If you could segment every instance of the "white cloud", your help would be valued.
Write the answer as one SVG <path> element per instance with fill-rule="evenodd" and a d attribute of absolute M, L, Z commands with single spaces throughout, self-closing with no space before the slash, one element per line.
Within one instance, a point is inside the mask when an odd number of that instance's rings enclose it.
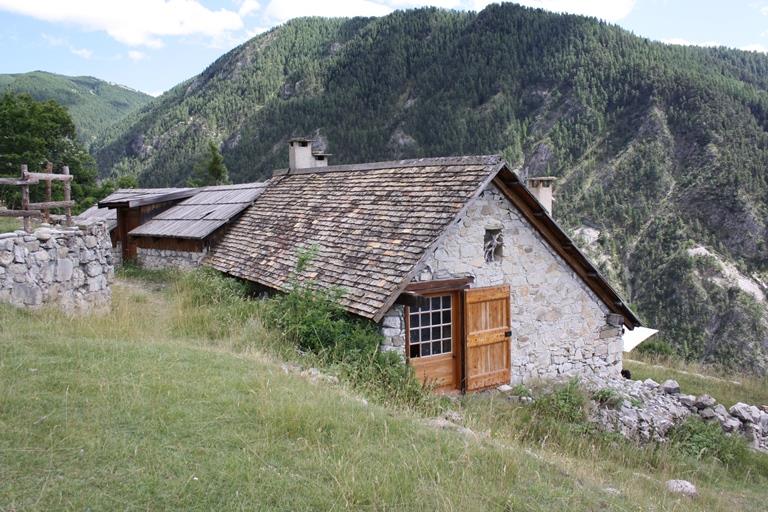
<path fill-rule="evenodd" d="M 252 14 L 260 10 L 260 5 L 257 1 L 253 0 L 238 0 L 238 4 L 239 6 L 238 11 L 238 15 L 243 18 Z"/>
<path fill-rule="evenodd" d="M 135 62 L 137 62 L 144 59 L 147 56 L 142 52 L 134 50 L 132 50 L 127 53 L 129 59 Z"/>
<path fill-rule="evenodd" d="M 588 16 L 592 16 L 612 22 L 616 22 L 628 16 L 635 6 L 636 0 L 515 0 L 519 3 L 531 7 L 542 8 L 549 11 L 584 15 Z M 473 0 L 472 3 L 474 9 L 479 10 L 492 2 L 477 1 Z"/>
<path fill-rule="evenodd" d="M 758 43 L 753 43 L 740 47 L 741 50 L 748 51 L 766 53 L 768 53 L 768 47 L 762 44 Z"/>
<path fill-rule="evenodd" d="M 682 38 L 670 38 L 662 40 L 663 43 L 674 45 L 693 46 L 710 47 L 714 47 L 721 46 L 721 43 L 714 41 L 695 42 Z"/>
<path fill-rule="evenodd" d="M 161 37 L 168 36 L 200 35 L 213 37 L 229 31 L 236 31 L 243 28 L 242 18 L 236 12 L 224 9 L 213 11 L 203 6 L 196 0 L 133 0 L 129 2 L 119 2 L 100 0 L 0 0 L 0 9 L 50 22 L 72 23 L 89 30 L 104 31 L 119 42 L 134 46 L 159 47 L 163 45 Z"/>
<path fill-rule="evenodd" d="M 154 91 L 151 91 L 146 93 L 153 97 L 157 97 L 161 95 L 166 91 L 163 90 L 158 90 Z"/>
<path fill-rule="evenodd" d="M 336 0 L 325 1 L 311 0 L 295 0 L 291 1 L 279 0 L 272 0 L 265 10 L 266 15 L 277 23 L 281 23 L 295 17 L 308 16 L 341 17 L 366 16 L 383 16 L 393 11 L 392 7 L 369 0 L 348 0 L 344 1 Z"/>
<path fill-rule="evenodd" d="M 87 60 L 93 56 L 93 52 L 89 49 L 85 48 L 78 48 L 68 42 L 66 39 L 43 33 L 41 36 L 43 40 L 47 42 L 50 46 L 57 47 L 65 47 L 73 54 Z"/>

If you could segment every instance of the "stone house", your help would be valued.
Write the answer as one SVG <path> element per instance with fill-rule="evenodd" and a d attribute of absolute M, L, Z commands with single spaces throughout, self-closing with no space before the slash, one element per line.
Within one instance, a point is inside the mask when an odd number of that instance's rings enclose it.
<path fill-rule="evenodd" d="M 399 351 L 422 379 L 444 390 L 473 390 L 504 384 L 581 375 L 618 376 L 622 363 L 622 330 L 640 326 L 640 321 L 557 224 L 534 194 L 539 191 L 527 188 L 499 156 L 469 156 L 333 166 L 323 164 L 303 168 L 295 164 L 303 159 L 294 156 L 290 169 L 278 171 L 255 202 L 235 221 L 212 252 L 207 262 L 216 269 L 274 290 L 287 290 L 301 249 L 315 248 L 315 257 L 296 278 L 313 281 L 317 286 L 343 290 L 342 304 L 349 312 L 379 323 L 386 341 L 382 349 Z"/>

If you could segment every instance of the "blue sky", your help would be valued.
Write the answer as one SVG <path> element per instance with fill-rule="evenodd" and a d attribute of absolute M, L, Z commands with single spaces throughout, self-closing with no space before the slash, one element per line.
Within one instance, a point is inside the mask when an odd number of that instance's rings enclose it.
<path fill-rule="evenodd" d="M 343 16 L 379 16 L 397 9 L 429 5 L 455 9 L 478 10 L 491 2 L 476 0 L 441 0 L 420 2 L 416 0 L 47 0 L 0 0 L 0 73 L 16 73 L 39 69 L 69 75 L 91 75 L 156 95 L 201 71 L 223 53 L 252 37 L 293 17 L 305 15 Z M 617 24 L 639 35 L 675 44 L 720 45 L 768 53 L 768 0 L 521 0 L 523 4 L 555 11 L 591 15 Z"/>

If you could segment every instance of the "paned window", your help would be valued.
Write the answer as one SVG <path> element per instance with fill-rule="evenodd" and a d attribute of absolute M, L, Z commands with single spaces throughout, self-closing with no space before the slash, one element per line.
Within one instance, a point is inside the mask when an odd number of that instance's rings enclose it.
<path fill-rule="evenodd" d="M 409 315 L 409 357 L 414 358 L 432 356 L 452 352 L 452 295 L 445 296 L 431 297 L 428 305 L 410 308 Z"/>

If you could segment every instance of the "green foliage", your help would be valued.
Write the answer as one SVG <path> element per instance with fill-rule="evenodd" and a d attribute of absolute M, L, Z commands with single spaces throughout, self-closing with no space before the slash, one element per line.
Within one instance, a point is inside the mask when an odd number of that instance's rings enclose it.
<path fill-rule="evenodd" d="M 652 338 L 643 342 L 634 349 L 639 353 L 648 356 L 663 357 L 670 357 L 676 355 L 676 352 L 670 344 L 664 341 Z"/>
<path fill-rule="evenodd" d="M 229 184 L 228 172 L 222 156 L 217 145 L 211 140 L 208 146 L 208 154 L 206 159 L 202 161 L 196 166 L 192 177 L 188 181 L 189 186 L 198 187 Z"/>
<path fill-rule="evenodd" d="M 575 424 L 581 424 L 585 422 L 586 418 L 586 398 L 579 384 L 578 379 L 573 379 L 564 385 L 559 386 L 552 391 L 538 398 L 533 402 L 532 409 L 538 418 L 547 418 L 556 422 L 561 422 Z"/>
<path fill-rule="evenodd" d="M 592 399 L 600 404 L 610 408 L 618 408 L 622 403 L 624 399 L 622 397 L 614 388 L 603 388 L 593 392 Z"/>
<path fill-rule="evenodd" d="M 54 101 L 67 109 L 72 118 L 81 142 L 88 147 L 104 129 L 129 113 L 138 109 L 153 99 L 148 95 L 117 84 L 113 84 L 91 77 L 71 77 L 38 71 L 28 73 L 0 75 L 0 92 L 26 93 L 38 101 Z"/>
<path fill-rule="evenodd" d="M 743 465 L 748 454 L 748 449 L 744 440 L 738 436 L 726 436 L 717 422 L 708 423 L 697 417 L 690 417 L 683 423 L 673 428 L 670 433 L 669 437 L 672 444 L 683 453 L 698 460 L 714 458 L 728 466 L 736 466 Z"/>
<path fill-rule="evenodd" d="M 99 187 L 96 182 L 97 175 L 94 160 L 84 149 L 76 139 L 75 128 L 69 115 L 63 107 L 52 101 L 37 101 L 28 95 L 5 93 L 0 98 L 0 131 L 3 135 L 0 139 L 0 175 L 19 177 L 21 164 L 27 164 L 30 172 L 40 172 L 47 161 L 52 162 L 55 170 L 59 170 L 61 166 L 68 165 L 74 178 L 72 182 L 72 198 L 80 203 L 80 206 L 90 206 L 91 198 L 99 195 Z M 17 208 L 20 204 L 20 192 L 17 187 L 1 187 L 0 197 L 10 208 Z M 44 185 L 30 186 L 30 195 L 33 202 L 44 200 Z M 63 200 L 63 189 L 57 182 L 53 189 L 54 200 Z"/>

